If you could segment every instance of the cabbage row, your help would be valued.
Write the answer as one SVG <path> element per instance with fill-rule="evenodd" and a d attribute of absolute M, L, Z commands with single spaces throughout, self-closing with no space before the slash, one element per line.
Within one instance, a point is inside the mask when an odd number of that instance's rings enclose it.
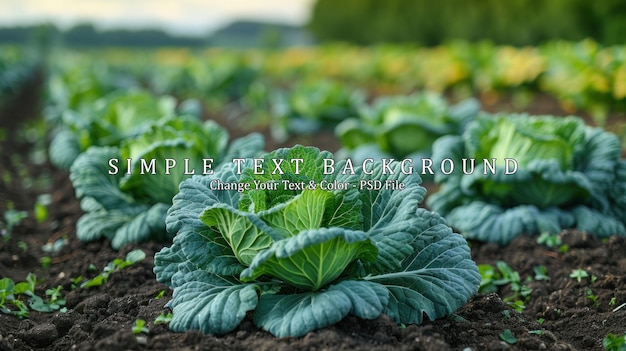
<path fill-rule="evenodd" d="M 283 87 L 297 81 L 319 81 L 321 77 L 348 85 L 361 87 L 380 95 L 426 90 L 440 93 L 450 91 L 466 96 L 468 91 L 491 99 L 501 93 L 519 93 L 518 103 L 523 104 L 527 94 L 546 93 L 555 97 L 565 106 L 572 109 L 581 109 L 593 114 L 602 115 L 609 111 L 626 109 L 626 48 L 622 45 L 605 47 L 588 39 L 580 42 L 551 41 L 537 47 L 522 47 L 500 46 L 485 42 L 473 43 L 458 41 L 431 48 L 387 45 L 368 48 L 345 45 L 331 45 L 307 48 L 294 48 L 269 52 L 249 51 L 245 52 L 213 49 L 198 53 L 184 50 L 160 50 L 149 59 L 155 64 L 145 65 L 146 58 L 137 53 L 120 50 L 109 50 L 103 54 L 108 61 L 122 64 L 136 76 L 143 78 L 160 92 L 174 93 L 180 96 L 191 93 L 197 97 L 206 94 L 226 96 L 218 90 L 223 86 L 232 98 L 245 95 L 249 82 L 260 82 Z"/>

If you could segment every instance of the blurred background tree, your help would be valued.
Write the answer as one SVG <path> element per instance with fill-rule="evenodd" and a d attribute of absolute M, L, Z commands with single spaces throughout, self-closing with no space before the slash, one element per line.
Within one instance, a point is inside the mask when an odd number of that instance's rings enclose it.
<path fill-rule="evenodd" d="M 576 40 L 590 38 L 607 45 L 624 43 L 623 35 L 626 31 L 626 0 L 603 0 L 599 1 L 577 0 L 417 0 L 317 0 L 313 7 L 309 27 L 318 41 L 342 41 L 360 44 L 370 44 L 382 42 L 413 43 L 429 46 L 437 45 L 452 39 L 479 40 L 489 40 L 497 44 L 524 45 L 534 45 L 551 39 Z"/>

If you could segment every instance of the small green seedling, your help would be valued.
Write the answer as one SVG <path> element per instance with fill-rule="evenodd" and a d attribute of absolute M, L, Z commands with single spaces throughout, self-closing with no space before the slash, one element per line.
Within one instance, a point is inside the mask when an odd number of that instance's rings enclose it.
<path fill-rule="evenodd" d="M 41 312 L 50 312 L 58 310 L 67 302 L 63 299 L 61 294 L 62 286 L 58 285 L 57 288 L 51 289 L 47 289 L 45 292 L 46 296 L 48 296 L 48 302 L 46 302 L 42 299 L 38 297 L 35 299 L 31 300 L 30 307 L 34 310 Z"/>
<path fill-rule="evenodd" d="M 27 243 L 23 241 L 19 241 L 17 244 L 17 245 L 23 252 L 27 252 L 28 250 L 28 245 Z"/>
<path fill-rule="evenodd" d="M 138 249 L 132 251 L 128 253 L 125 259 L 117 258 L 107 264 L 103 269 L 102 273 L 91 279 L 86 281 L 81 284 L 81 288 L 88 288 L 100 286 L 106 283 L 110 275 L 111 274 L 116 271 L 121 270 L 137 262 L 142 261 L 146 256 L 142 250 Z"/>
<path fill-rule="evenodd" d="M 71 289 L 73 290 L 77 288 L 83 279 L 82 275 L 77 277 L 71 279 Z"/>
<path fill-rule="evenodd" d="M 504 301 L 508 302 L 514 301 L 521 297 L 528 299 L 533 290 L 530 287 L 522 283 L 521 278 L 519 273 L 509 266 L 506 262 L 502 261 L 498 261 L 496 265 L 501 274 L 502 278 L 501 281 L 506 284 L 507 282 L 510 284 L 513 295 L 505 298 Z"/>
<path fill-rule="evenodd" d="M 169 313 L 165 314 L 166 313 L 162 313 L 155 319 L 154 323 L 155 325 L 160 324 L 166 324 L 172 321 L 173 315 L 170 311 Z"/>
<path fill-rule="evenodd" d="M 479 272 L 481 275 L 481 281 L 479 291 L 483 293 L 498 292 L 498 287 L 510 284 L 513 295 L 504 298 L 503 300 L 511 305 L 515 310 L 520 311 L 525 307 L 523 302 L 519 298 L 521 297 L 525 299 L 529 299 L 532 290 L 529 286 L 523 283 L 519 273 L 512 268 L 504 261 L 498 261 L 495 269 L 493 266 L 486 264 L 478 265 Z"/>
<path fill-rule="evenodd" d="M 24 211 L 19 211 L 12 209 L 10 209 L 4 212 L 4 221 L 0 221 L 0 234 L 4 239 L 4 241 L 8 241 L 12 233 L 14 227 L 20 224 L 22 220 L 28 217 L 28 212 Z"/>
<path fill-rule="evenodd" d="M 142 333 L 149 334 L 150 331 L 146 325 L 146 321 L 142 319 L 137 319 L 132 329 L 133 334 L 137 335 Z"/>
<path fill-rule="evenodd" d="M 569 250 L 569 245 L 565 244 L 562 244 L 562 240 L 559 234 L 546 232 L 542 232 L 537 238 L 536 242 L 540 245 L 544 245 L 549 248 L 558 248 L 559 253 L 567 253 Z"/>
<path fill-rule="evenodd" d="M 561 317 L 562 313 L 562 310 L 558 308 L 554 309 L 554 311 L 558 317 Z"/>
<path fill-rule="evenodd" d="M 45 292 L 46 295 L 49 296 L 51 302 L 56 302 L 61 301 L 61 295 L 60 291 L 62 290 L 62 286 L 58 285 L 57 288 L 53 289 L 47 289 Z"/>
<path fill-rule="evenodd" d="M 10 312 L 12 313 L 16 316 L 21 319 L 23 318 L 27 318 L 29 314 L 29 312 L 28 308 L 26 304 L 20 300 L 15 300 L 11 303 L 17 308 L 17 311 Z"/>
<path fill-rule="evenodd" d="M 550 278 L 548 275 L 547 269 L 544 265 L 534 266 L 534 271 L 535 275 L 534 279 L 539 281 L 540 280 L 550 280 Z"/>
<path fill-rule="evenodd" d="M 570 278 L 576 279 L 580 283 L 582 279 L 585 278 L 589 277 L 589 275 L 585 270 L 581 269 L 574 269 L 570 275 Z"/>
<path fill-rule="evenodd" d="M 557 234 L 546 232 L 542 232 L 537 238 L 536 242 L 540 245 L 544 245 L 550 248 L 559 247 L 562 243 L 561 237 Z"/>
<path fill-rule="evenodd" d="M 14 286 L 14 282 L 9 278 L 2 278 L 0 281 L 0 311 L 4 313 L 11 313 L 11 311 L 6 304 L 14 300 L 13 291 Z"/>
<path fill-rule="evenodd" d="M 69 244 L 68 238 L 64 236 L 59 238 L 55 240 L 47 243 L 41 247 L 42 251 L 48 253 L 57 253 L 59 252 L 65 247 Z"/>
<path fill-rule="evenodd" d="M 35 293 L 35 288 L 38 283 L 36 276 L 30 272 L 25 281 L 16 284 L 9 278 L 0 279 L 0 312 L 7 314 L 12 314 L 20 318 L 28 317 L 29 313 L 29 308 L 39 312 L 53 312 L 61 309 L 65 302 L 61 295 L 61 285 L 54 289 L 48 289 L 45 293 L 47 298 L 45 299 L 39 296 Z M 22 301 L 26 298 L 30 299 L 28 305 Z"/>
<path fill-rule="evenodd" d="M 499 276 L 493 266 L 486 264 L 481 264 L 477 266 L 481 277 L 481 282 L 478 290 L 482 293 L 490 293 L 497 292 L 498 288 L 496 282 L 499 282 Z"/>
<path fill-rule="evenodd" d="M 52 197 L 48 194 L 43 194 L 38 196 L 37 200 L 34 206 L 33 212 L 35 218 L 38 223 L 41 223 L 48 219 L 49 215 L 48 211 L 48 207 L 52 202 Z"/>
<path fill-rule="evenodd" d="M 600 303 L 598 300 L 598 296 L 593 293 L 592 289 L 588 288 L 587 287 L 586 293 L 586 297 L 594 302 L 594 306 L 596 306 L 596 307 L 600 305 Z"/>
<path fill-rule="evenodd" d="M 14 285 L 13 290 L 14 294 L 34 294 L 35 288 L 37 284 L 37 280 L 36 275 L 32 274 L 34 273 L 29 273 L 26 278 L 26 282 L 20 282 Z"/>
<path fill-rule="evenodd" d="M 154 298 L 155 300 L 159 300 L 160 299 L 164 296 L 165 292 L 165 290 L 161 290 Z"/>
<path fill-rule="evenodd" d="M 603 339 L 603 348 L 608 351 L 626 351 L 626 333 L 620 336 L 610 333 Z"/>
<path fill-rule="evenodd" d="M 499 334 L 499 337 L 504 341 L 509 344 L 515 344 L 517 341 L 517 339 L 510 329 L 507 329 L 503 331 L 505 332 Z"/>
<path fill-rule="evenodd" d="M 33 210 L 35 218 L 38 223 L 41 223 L 45 221 L 48 217 L 48 211 L 47 206 L 42 204 L 38 202 L 36 202 Z"/>
<path fill-rule="evenodd" d="M 82 283 L 80 286 L 82 288 L 88 288 L 100 286 L 104 284 L 105 284 L 108 279 L 110 272 L 111 271 L 107 270 L 108 265 L 103 272 L 95 277 Z"/>
<path fill-rule="evenodd" d="M 525 308 L 526 307 L 524 301 L 520 300 L 514 300 L 516 301 L 508 302 L 508 303 L 510 307 L 521 313 Z"/>
<path fill-rule="evenodd" d="M 40 258 L 40 263 L 43 269 L 47 269 L 51 266 L 52 262 L 52 260 L 49 256 L 45 256 Z"/>

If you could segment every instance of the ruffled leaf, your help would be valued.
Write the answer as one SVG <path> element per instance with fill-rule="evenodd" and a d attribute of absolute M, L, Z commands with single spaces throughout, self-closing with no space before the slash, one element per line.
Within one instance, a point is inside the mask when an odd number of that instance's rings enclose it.
<path fill-rule="evenodd" d="M 189 330 L 199 330 L 204 333 L 221 334 L 227 333 L 235 329 L 241 322 L 248 311 L 255 309 L 258 302 L 257 287 L 253 284 L 230 285 L 207 274 L 196 276 L 194 281 L 183 284 L 175 290 L 173 298 L 169 304 L 173 311 L 173 317 L 169 326 L 174 332 L 181 332 Z"/>
<path fill-rule="evenodd" d="M 403 266 L 400 271 L 366 277 L 371 281 L 377 282 L 387 287 L 390 295 L 385 313 L 400 323 L 407 323 L 418 324 L 422 323 L 424 315 L 433 320 L 450 314 L 464 304 L 476 293 L 481 279 L 475 263 L 471 259 L 469 248 L 465 240 L 459 235 L 453 233 L 445 224 L 441 223 L 431 227 L 425 227 L 423 232 L 418 236 L 423 239 L 413 242 L 414 250 L 413 255 L 403 262 Z"/>
<path fill-rule="evenodd" d="M 373 319 L 379 316 L 387 303 L 389 292 L 379 284 L 363 281 L 343 281 L 329 287 L 324 291 L 285 295 L 262 295 L 254 315 L 254 320 L 257 325 L 278 337 L 299 337 L 311 331 L 333 325 L 341 320 L 350 313 L 366 319 Z"/>

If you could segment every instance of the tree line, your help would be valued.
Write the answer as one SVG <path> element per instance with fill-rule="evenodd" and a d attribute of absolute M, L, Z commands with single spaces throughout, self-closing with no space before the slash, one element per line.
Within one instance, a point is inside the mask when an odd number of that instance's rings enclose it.
<path fill-rule="evenodd" d="M 0 28 L 0 44 L 26 44 L 30 43 L 43 44 L 60 44 L 72 47 L 101 47 L 106 46 L 129 47 L 195 47 L 218 46 L 243 47 L 277 47 L 303 44 L 308 45 L 311 41 L 302 27 L 275 23 L 239 20 L 231 23 L 213 32 L 200 36 L 173 36 L 159 29 L 120 29 L 98 30 L 93 24 L 87 23 L 80 24 L 64 31 L 59 30 L 55 25 L 47 24 L 4 28 Z"/>
<path fill-rule="evenodd" d="M 624 43 L 624 34 L 626 30 L 626 0 L 603 0 L 599 1 L 577 0 L 387 0 L 317 0 L 313 5 L 309 27 L 316 39 L 320 41 L 342 41 L 360 44 L 370 44 L 383 42 L 408 43 L 431 46 L 455 39 L 462 39 L 471 41 L 488 40 L 497 44 L 520 45 L 535 45 L 548 40 L 579 40 L 590 38 L 607 45 Z"/>
<path fill-rule="evenodd" d="M 46 42 L 47 43 L 60 43 L 70 46 L 84 46 L 88 47 L 109 46 L 139 46 L 144 47 L 177 46 L 195 47 L 206 46 L 209 38 L 173 36 L 159 29 L 150 29 L 132 30 L 122 29 L 98 30 L 91 24 L 86 23 L 77 25 L 67 30 L 63 31 L 50 24 L 46 24 L 0 28 L 0 44 L 21 44 Z"/>

